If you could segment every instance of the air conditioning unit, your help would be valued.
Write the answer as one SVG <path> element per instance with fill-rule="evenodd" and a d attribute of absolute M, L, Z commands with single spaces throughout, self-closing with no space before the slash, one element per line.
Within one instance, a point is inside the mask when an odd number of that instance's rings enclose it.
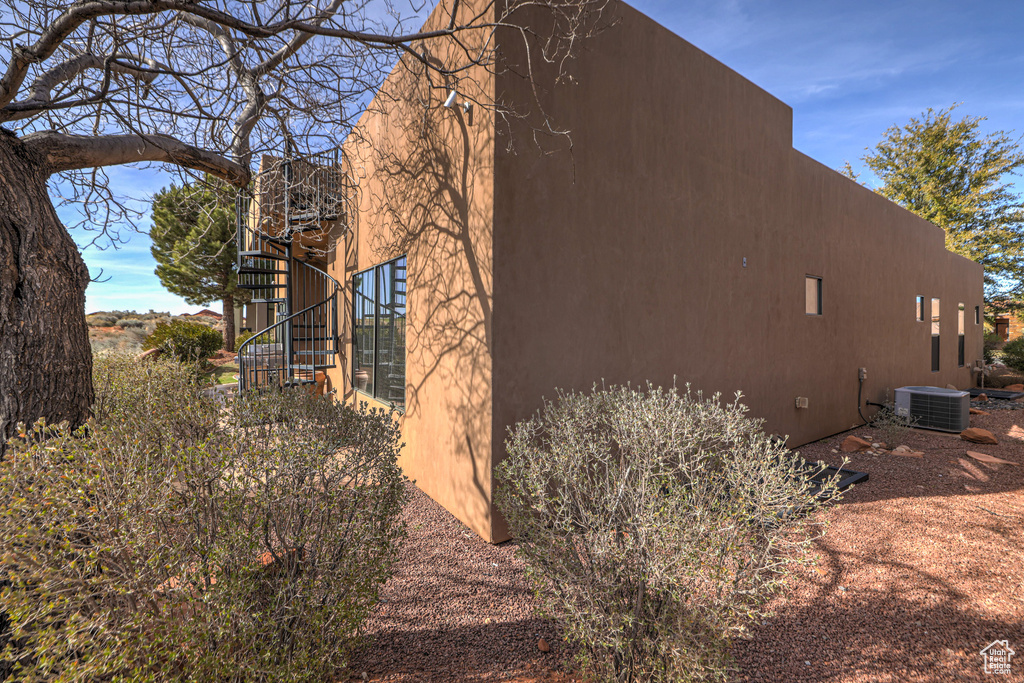
<path fill-rule="evenodd" d="M 937 387 L 919 386 L 908 386 L 895 389 L 895 408 L 898 415 L 911 418 L 917 427 L 950 432 L 961 432 L 969 427 L 970 396 L 969 392 Z"/>

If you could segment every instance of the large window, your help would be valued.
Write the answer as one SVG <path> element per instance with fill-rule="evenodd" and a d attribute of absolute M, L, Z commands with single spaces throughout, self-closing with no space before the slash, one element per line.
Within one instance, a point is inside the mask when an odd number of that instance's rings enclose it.
<path fill-rule="evenodd" d="M 353 275 L 353 381 L 356 389 L 384 402 L 404 408 L 405 395 L 406 305 L 406 256 L 395 259 Z"/>
<path fill-rule="evenodd" d="M 936 298 L 931 298 L 931 363 L 933 372 L 938 372 L 940 368 L 940 299 Z"/>

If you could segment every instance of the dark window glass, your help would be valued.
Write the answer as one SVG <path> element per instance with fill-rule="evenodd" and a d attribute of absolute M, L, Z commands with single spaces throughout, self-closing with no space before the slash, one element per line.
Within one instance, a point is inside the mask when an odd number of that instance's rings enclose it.
<path fill-rule="evenodd" d="M 980 306 L 975 306 L 974 311 L 974 315 L 975 325 L 981 324 L 980 323 Z"/>
<path fill-rule="evenodd" d="M 404 257 L 395 261 L 384 264 L 378 268 L 378 283 L 377 364 L 377 379 L 375 397 L 399 406 L 404 405 L 405 385 L 405 335 L 406 313 L 405 290 L 405 270 L 406 262 Z"/>
<path fill-rule="evenodd" d="M 958 366 L 962 368 L 965 364 L 965 305 L 961 303 L 958 306 Z"/>
<path fill-rule="evenodd" d="M 354 275 L 353 284 L 354 299 L 353 348 L 354 387 L 382 401 L 400 407 L 405 405 L 406 297 L 406 258 L 404 256 Z"/>
<path fill-rule="evenodd" d="M 353 275 L 354 314 L 353 319 L 353 362 L 354 366 L 353 381 L 356 388 L 373 395 L 374 387 L 375 328 L 376 324 L 375 307 L 376 295 L 374 269 Z"/>

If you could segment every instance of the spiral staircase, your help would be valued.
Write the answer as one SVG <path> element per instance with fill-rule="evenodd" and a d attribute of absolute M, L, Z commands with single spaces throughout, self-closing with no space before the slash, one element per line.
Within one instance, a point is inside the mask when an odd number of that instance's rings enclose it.
<path fill-rule="evenodd" d="M 251 304 L 264 308 L 267 324 L 239 347 L 239 391 L 322 383 L 325 369 L 336 367 L 341 349 L 338 322 L 338 300 L 343 287 L 325 271 L 324 259 L 334 232 L 345 226 L 347 183 L 336 151 L 307 157 L 278 159 L 265 156 L 259 173 L 250 190 L 239 194 L 236 204 L 238 285 L 252 292 Z"/>

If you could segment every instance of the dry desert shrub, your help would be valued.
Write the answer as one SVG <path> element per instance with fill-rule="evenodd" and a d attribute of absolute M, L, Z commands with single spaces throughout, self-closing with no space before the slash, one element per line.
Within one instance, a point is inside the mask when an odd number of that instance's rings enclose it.
<path fill-rule="evenodd" d="M 806 558 L 806 548 L 818 530 L 806 513 L 834 496 L 834 479 L 820 489 L 806 475 L 807 464 L 761 430 L 761 421 L 750 419 L 739 399 L 724 405 L 719 398 L 647 386 L 646 391 L 620 386 L 583 393 L 560 393 L 532 419 L 516 424 L 506 442 L 508 456 L 498 469 L 497 505 L 508 520 L 547 614 L 561 623 L 567 638 L 579 646 L 583 666 L 593 680 L 612 682 L 726 680 L 730 637 L 747 622 L 759 616 L 766 598 L 782 584 L 789 566 Z"/>
<path fill-rule="evenodd" d="M 190 369 L 170 360 L 138 365 L 132 358 L 110 354 L 96 358 L 94 419 L 77 431 L 41 423 L 19 432 L 0 465 L 0 563 L 5 581 L 0 598 L 8 622 L 0 627 L 0 657 L 19 681 L 332 681 L 343 674 L 346 653 L 384 581 L 390 576 L 405 529 L 398 516 L 406 493 L 396 462 L 400 446 L 397 426 L 389 414 L 352 408 L 298 389 L 238 400 L 224 411 L 203 395 Z"/>

